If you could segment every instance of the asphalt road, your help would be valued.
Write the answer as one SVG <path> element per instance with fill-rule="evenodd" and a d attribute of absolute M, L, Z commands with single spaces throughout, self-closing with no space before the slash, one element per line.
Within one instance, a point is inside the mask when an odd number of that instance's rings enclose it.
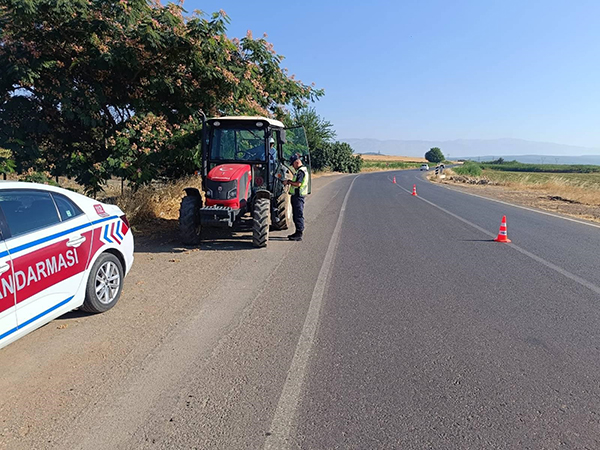
<path fill-rule="evenodd" d="M 299 407 L 295 441 L 302 448 L 600 448 L 600 308 L 600 232 L 598 228 L 484 200 L 427 183 L 415 172 L 396 173 L 397 185 L 390 183 L 390 174 L 361 176 L 353 187 L 321 316 L 319 330 Z M 490 235 L 495 235 L 505 213 L 512 245 L 491 242 Z M 416 183 L 419 198 L 408 195 Z"/>
<path fill-rule="evenodd" d="M 268 250 L 251 249 L 248 234 L 211 237 L 197 252 L 178 248 L 168 236 L 160 244 L 142 243 L 122 300 L 115 310 L 100 316 L 72 315 L 43 328 L 0 351 L 3 376 L 0 380 L 0 444 L 6 448 L 203 448 L 241 449 L 428 448 L 600 448 L 600 228 L 483 199 L 427 183 L 416 170 L 319 178 L 306 206 L 307 228 L 304 242 L 292 243 L 284 239 L 287 232 L 273 233 Z M 493 243 L 503 214 L 507 216 L 510 244 Z M 416 183 L 419 197 L 409 194 Z"/>

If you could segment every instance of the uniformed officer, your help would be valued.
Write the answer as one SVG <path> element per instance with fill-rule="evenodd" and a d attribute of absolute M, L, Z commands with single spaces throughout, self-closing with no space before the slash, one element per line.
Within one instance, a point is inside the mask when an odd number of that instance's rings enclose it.
<path fill-rule="evenodd" d="M 295 154 L 289 159 L 296 171 L 293 180 L 285 180 L 285 184 L 290 186 L 289 192 L 291 197 L 291 201 L 293 213 L 293 219 L 295 226 L 295 233 L 289 236 L 288 239 L 301 242 L 304 229 L 304 218 L 303 214 L 305 197 L 308 193 L 308 170 L 303 164 L 299 155 Z"/>

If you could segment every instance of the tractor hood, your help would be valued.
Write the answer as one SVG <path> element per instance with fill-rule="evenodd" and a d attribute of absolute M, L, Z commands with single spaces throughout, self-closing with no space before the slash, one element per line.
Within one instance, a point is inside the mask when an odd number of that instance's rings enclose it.
<path fill-rule="evenodd" d="M 214 167 L 208 174 L 208 179 L 213 181 L 226 182 L 235 180 L 239 180 L 244 174 L 251 171 L 250 165 L 246 164 L 224 164 Z"/>

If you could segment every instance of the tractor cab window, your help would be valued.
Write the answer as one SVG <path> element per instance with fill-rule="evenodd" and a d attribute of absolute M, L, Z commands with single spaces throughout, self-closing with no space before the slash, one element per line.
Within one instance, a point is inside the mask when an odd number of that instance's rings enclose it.
<path fill-rule="evenodd" d="M 289 161 L 290 157 L 295 154 L 299 154 L 302 158 L 304 164 L 307 164 L 309 152 L 306 135 L 303 127 L 295 127 L 291 128 L 286 128 L 286 142 L 283 146 L 283 155 L 285 160 Z"/>
<path fill-rule="evenodd" d="M 210 156 L 211 160 L 226 160 L 249 161 L 265 161 L 267 153 L 266 146 L 266 133 L 264 129 L 214 128 L 212 138 L 210 144 Z"/>

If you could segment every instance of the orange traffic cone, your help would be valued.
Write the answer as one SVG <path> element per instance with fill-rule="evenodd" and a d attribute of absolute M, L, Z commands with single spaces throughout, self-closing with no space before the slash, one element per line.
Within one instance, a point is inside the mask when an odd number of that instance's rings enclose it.
<path fill-rule="evenodd" d="M 414 183 L 413 188 L 412 196 L 417 196 L 416 187 L 416 183 L 415 185 Z"/>
<path fill-rule="evenodd" d="M 507 231 L 506 216 L 503 216 L 498 236 L 494 240 L 494 241 L 506 243 L 510 243 L 511 241 L 507 236 Z"/>
<path fill-rule="evenodd" d="M 393 179 L 393 183 L 396 184 L 396 178 L 394 175 Z"/>

